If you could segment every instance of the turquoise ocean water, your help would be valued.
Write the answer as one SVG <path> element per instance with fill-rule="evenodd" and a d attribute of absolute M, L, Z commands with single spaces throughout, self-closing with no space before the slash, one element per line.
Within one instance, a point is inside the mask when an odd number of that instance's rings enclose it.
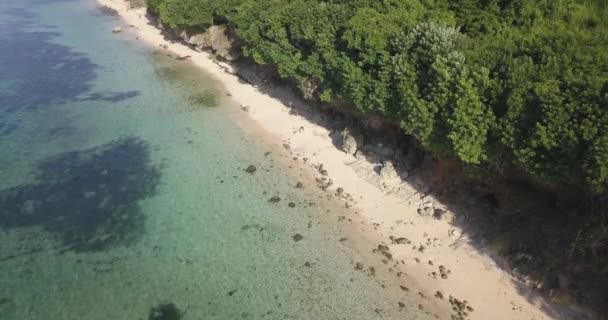
<path fill-rule="evenodd" d="M 318 199 L 311 189 L 294 189 L 297 179 L 265 152 L 269 150 L 232 124 L 226 94 L 214 80 L 185 61 L 179 61 L 142 44 L 126 34 L 113 35 L 110 31 L 120 20 L 101 11 L 93 1 L 40 0 L 0 1 L 0 319 L 7 319 L 92 319 L 149 319 L 152 307 L 175 304 L 184 319 L 420 319 L 405 297 L 389 294 L 381 287 L 382 279 L 354 269 L 354 263 L 367 259 L 339 240 L 345 235 L 325 207 L 308 205 Z M 243 171 L 250 163 L 259 168 L 253 176 Z M 271 195 L 281 196 L 281 203 L 268 202 Z M 288 207 L 287 202 L 297 203 L 295 208 Z M 295 233 L 304 237 L 295 242 Z"/>

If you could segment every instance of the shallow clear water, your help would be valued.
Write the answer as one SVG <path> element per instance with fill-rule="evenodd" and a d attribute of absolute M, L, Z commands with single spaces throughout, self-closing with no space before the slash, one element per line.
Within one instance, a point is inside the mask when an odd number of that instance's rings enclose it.
<path fill-rule="evenodd" d="M 312 191 L 294 189 L 296 178 L 270 156 L 265 156 L 266 149 L 232 124 L 226 94 L 211 78 L 189 65 L 143 45 L 125 33 L 116 35 L 109 32 L 120 20 L 102 13 L 92 1 L 26 0 L 0 4 L 0 319 L 148 319 L 151 307 L 172 302 L 183 312 L 183 319 L 419 319 L 411 307 L 400 308 L 397 303 L 407 298 L 386 294 L 380 279 L 353 269 L 353 262 L 365 260 L 346 244 L 338 241 L 344 234 L 320 205 L 309 205 L 318 198 Z M 253 176 L 243 171 L 251 163 L 259 169 Z M 274 194 L 284 199 L 277 204 L 267 201 Z M 296 242 L 292 237 L 301 233 L 303 240 Z M 296 208 L 288 208 L 287 202 L 296 202 Z"/>

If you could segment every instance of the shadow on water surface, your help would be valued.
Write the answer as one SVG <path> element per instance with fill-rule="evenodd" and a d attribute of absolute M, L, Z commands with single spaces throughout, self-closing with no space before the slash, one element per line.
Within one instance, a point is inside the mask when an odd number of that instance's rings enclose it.
<path fill-rule="evenodd" d="M 41 161 L 37 167 L 36 182 L 0 191 L 0 228 L 5 229 L 32 227 L 40 227 L 58 240 L 62 251 L 72 250 L 78 252 L 103 250 L 114 246 L 128 245 L 139 238 L 143 232 L 145 217 L 138 202 L 154 195 L 160 182 L 161 173 L 159 168 L 151 164 L 149 148 L 145 142 L 137 138 L 125 138 L 91 149 L 69 152 Z"/>

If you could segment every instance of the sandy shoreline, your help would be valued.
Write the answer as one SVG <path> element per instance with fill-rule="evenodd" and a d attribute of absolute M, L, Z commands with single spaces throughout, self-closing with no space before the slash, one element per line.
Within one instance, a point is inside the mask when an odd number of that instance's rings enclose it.
<path fill-rule="evenodd" d="M 311 175 L 319 175 L 313 165 L 323 164 L 333 182 L 327 193 L 333 194 L 336 188 L 341 187 L 355 199 L 354 207 L 349 210 L 356 213 L 367 223 L 367 227 L 356 227 L 364 232 L 371 232 L 370 238 L 380 238 L 389 248 L 394 261 L 387 264 L 388 269 L 396 260 L 397 269 L 406 273 L 410 279 L 416 279 L 416 284 L 408 283 L 409 295 L 416 296 L 419 290 L 426 297 L 418 298 L 427 301 L 428 306 L 441 309 L 432 311 L 441 315 L 452 314 L 448 299 L 449 295 L 468 302 L 475 310 L 469 314 L 468 319 L 575 319 L 570 315 L 565 315 L 562 309 L 551 305 L 500 268 L 487 256 L 475 249 L 456 227 L 447 222 L 421 216 L 417 213 L 420 203 L 427 201 L 415 188 L 401 181 L 394 182 L 399 191 L 389 194 L 379 186 L 370 164 L 346 154 L 334 146 L 328 130 L 292 112 L 285 102 L 301 105 L 301 101 L 286 91 L 281 95 L 283 101 L 274 98 L 251 85 L 244 83 L 225 69 L 230 66 L 219 65 L 213 61 L 207 53 L 199 53 L 179 43 L 173 43 L 164 39 L 159 30 L 149 24 L 143 9 L 130 9 L 124 0 L 96 0 L 101 4 L 117 10 L 123 19 L 123 37 L 137 36 L 155 46 L 166 45 L 167 49 L 181 56 L 191 56 L 191 61 L 215 77 L 231 95 L 237 105 L 247 105 L 249 110 L 236 120 L 248 132 L 264 132 L 267 142 L 278 145 L 289 144 L 289 153 L 299 159 L 308 158 L 308 162 L 294 161 L 294 166 L 299 165 L 305 167 Z M 432 272 L 439 273 L 439 265 L 451 271 L 446 279 L 432 276 Z M 392 242 L 389 236 L 397 238 L 405 237 L 412 242 L 407 245 Z M 362 250 L 372 250 L 378 243 L 362 244 Z M 404 278 L 395 278 L 395 284 L 405 283 Z M 425 245 L 424 251 L 411 248 L 415 246 Z M 437 290 L 443 294 L 443 299 L 435 297 Z"/>

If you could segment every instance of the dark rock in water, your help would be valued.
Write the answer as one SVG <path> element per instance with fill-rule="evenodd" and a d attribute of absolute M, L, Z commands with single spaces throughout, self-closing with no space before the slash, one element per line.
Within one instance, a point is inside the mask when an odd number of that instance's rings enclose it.
<path fill-rule="evenodd" d="M 22 205 L 20 209 L 21 213 L 24 214 L 29 215 L 34 214 L 39 203 L 33 200 L 26 200 Z"/>
<path fill-rule="evenodd" d="M 302 240 L 303 238 L 303 236 L 299 234 L 295 234 L 293 237 L 293 240 L 296 242 L 298 242 Z"/>
<path fill-rule="evenodd" d="M 303 184 L 300 182 L 299 181 L 296 185 L 296 188 L 303 188 Z"/>
<path fill-rule="evenodd" d="M 110 7 L 103 5 L 98 7 L 99 11 L 103 14 L 110 16 L 118 16 L 119 12 L 114 9 Z"/>
<path fill-rule="evenodd" d="M 277 203 L 281 201 L 281 198 L 277 196 L 272 196 L 269 200 L 269 202 L 273 203 Z"/>
<path fill-rule="evenodd" d="M 0 319 L 15 319 L 17 311 L 17 307 L 13 300 L 6 298 L 2 297 L 4 298 L 0 298 Z"/>
<path fill-rule="evenodd" d="M 246 169 L 245 171 L 248 173 L 252 174 L 252 173 L 256 172 L 257 168 L 253 165 L 249 165 Z"/>
<path fill-rule="evenodd" d="M 182 318 L 183 313 L 178 309 L 174 303 L 170 303 L 166 304 L 161 304 L 157 306 L 150 309 L 148 320 L 178 320 Z"/>
<path fill-rule="evenodd" d="M 295 208 L 296 204 L 293 202 L 291 202 L 287 205 L 291 208 Z"/>

